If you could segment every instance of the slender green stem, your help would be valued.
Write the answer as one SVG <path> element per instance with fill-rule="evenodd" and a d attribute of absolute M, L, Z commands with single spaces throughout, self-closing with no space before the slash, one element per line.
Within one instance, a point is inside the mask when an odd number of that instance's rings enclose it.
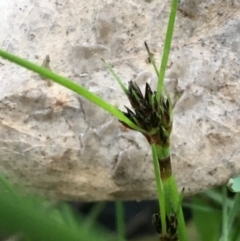
<path fill-rule="evenodd" d="M 156 65 L 153 55 L 150 51 L 148 46 L 146 42 L 144 42 L 145 47 L 148 53 L 148 55 L 152 65 L 153 65 L 155 72 L 157 76 L 158 78 L 159 76 L 159 72 Z"/>
<path fill-rule="evenodd" d="M 224 185 L 223 184 L 222 191 L 222 234 L 220 240 L 223 241 L 228 241 L 228 211 L 227 200 L 228 202 L 227 197 L 227 187 Z"/>
<path fill-rule="evenodd" d="M 165 201 L 165 205 L 166 213 L 169 214 L 173 212 L 174 211 L 176 211 L 176 207 L 174 205 L 172 198 L 172 192 L 170 184 L 170 180 L 169 178 L 165 180 L 162 180 L 164 192 L 165 196 L 164 195 Z"/>
<path fill-rule="evenodd" d="M 169 146 L 164 146 L 156 145 L 157 155 L 157 157 L 159 165 L 161 182 L 162 182 L 164 192 L 165 208 L 167 214 L 171 213 L 172 212 L 171 193 L 171 188 L 168 181 L 172 174 L 171 165 L 170 154 L 170 150 Z"/>
<path fill-rule="evenodd" d="M 181 203 L 175 179 L 173 175 L 171 174 L 171 170 L 167 171 L 167 165 L 165 170 L 164 171 L 168 174 L 164 175 L 166 178 L 169 173 L 171 175 L 167 178 L 163 180 L 159 177 L 161 177 L 159 165 L 161 165 L 161 159 L 163 160 L 168 157 L 169 157 L 170 153 L 169 152 L 169 147 L 165 147 L 157 146 L 154 145 L 156 149 L 152 151 L 156 152 L 157 158 L 157 161 L 156 165 L 154 160 L 154 166 L 155 172 L 155 176 L 160 180 L 156 180 L 157 182 L 158 193 L 162 193 L 159 197 L 161 214 L 162 214 L 162 210 L 164 205 L 164 209 L 165 215 L 173 212 L 173 211 L 177 212 L 178 224 L 178 229 L 179 239 L 182 241 L 186 241 L 188 240 L 187 235 L 185 222 L 181 206 Z M 161 223 L 163 218 L 166 216 L 161 217 Z M 171 168 L 171 166 L 168 167 Z M 153 149 L 153 144 L 152 147 Z"/>
<path fill-rule="evenodd" d="M 169 180 L 171 191 L 171 200 L 173 203 L 174 210 L 179 210 L 178 214 L 177 212 L 178 224 L 178 233 L 180 241 L 186 241 L 188 240 L 186 228 L 185 222 L 183 214 L 182 207 L 180 206 L 179 208 L 179 205 L 181 205 L 179 198 L 179 195 L 176 182 L 174 176 L 172 175 Z"/>
<path fill-rule="evenodd" d="M 104 63 L 106 67 L 113 76 L 120 86 L 124 92 L 126 96 L 128 95 L 128 91 L 127 89 L 119 77 L 115 72 L 111 66 L 103 59 L 102 60 Z"/>
<path fill-rule="evenodd" d="M 239 214 L 240 206 L 240 193 L 236 193 L 238 194 L 235 194 L 233 206 L 230 210 L 229 215 L 228 226 L 228 230 L 230 230 L 230 228 L 231 228 L 235 217 Z"/>
<path fill-rule="evenodd" d="M 165 198 L 163 186 L 160 176 L 160 171 L 158 159 L 157 154 L 157 150 L 155 144 L 152 144 L 151 146 L 152 150 L 152 154 L 153 158 L 154 166 L 155 177 L 157 189 L 158 197 L 160 211 L 160 215 L 162 227 L 162 233 L 165 234 L 167 229 L 166 228 L 166 215 L 165 202 Z"/>
<path fill-rule="evenodd" d="M 124 241 L 125 239 L 125 233 L 124 216 L 124 209 L 123 202 L 121 201 L 117 201 L 115 202 L 116 208 L 116 217 L 117 229 L 118 237 L 118 241 Z"/>
<path fill-rule="evenodd" d="M 185 202 L 183 202 L 182 206 L 184 207 L 191 208 L 189 209 L 205 212 L 207 213 L 212 212 L 219 212 L 221 211 L 217 209 L 206 205 L 206 206 L 204 205 L 196 204 Z"/>
<path fill-rule="evenodd" d="M 216 190 L 207 190 L 205 191 L 204 191 L 203 195 L 206 196 L 214 201 L 219 205 L 222 205 L 222 194 Z M 227 203 L 228 208 L 230 208 L 231 209 L 233 205 L 233 201 L 229 199 Z"/>
<path fill-rule="evenodd" d="M 173 33 L 175 20 L 177 10 L 178 0 L 173 0 L 172 3 L 167 30 L 164 46 L 164 48 L 162 58 L 159 75 L 158 78 L 157 97 L 158 101 L 162 95 L 162 90 L 164 85 L 164 81 L 165 73 L 167 67 L 168 59 L 170 51 Z"/>

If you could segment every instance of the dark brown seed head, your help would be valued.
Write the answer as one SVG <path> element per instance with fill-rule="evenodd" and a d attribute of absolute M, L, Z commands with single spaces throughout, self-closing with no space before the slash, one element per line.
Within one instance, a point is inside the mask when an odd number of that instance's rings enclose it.
<path fill-rule="evenodd" d="M 128 97 L 133 109 L 133 111 L 126 107 L 127 111 L 122 113 L 131 120 L 135 124 L 150 134 L 144 134 L 148 141 L 150 140 L 156 144 L 168 144 L 170 135 L 172 128 L 171 111 L 171 107 L 169 101 L 166 97 L 162 96 L 158 102 L 156 94 L 158 93 L 152 91 L 148 83 L 146 84 L 145 95 L 143 96 L 140 89 L 137 84 L 133 81 L 129 81 L 128 92 Z M 127 124 L 122 123 L 127 127 Z"/>

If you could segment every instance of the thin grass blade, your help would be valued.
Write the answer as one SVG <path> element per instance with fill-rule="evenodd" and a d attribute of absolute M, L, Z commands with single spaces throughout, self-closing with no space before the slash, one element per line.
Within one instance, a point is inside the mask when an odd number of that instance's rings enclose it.
<path fill-rule="evenodd" d="M 109 113 L 111 114 L 121 121 L 125 123 L 132 128 L 139 131 L 143 131 L 143 130 L 130 121 L 119 109 L 105 101 L 103 99 L 96 95 L 92 93 L 83 87 L 70 80 L 55 73 L 47 69 L 30 62 L 21 58 L 6 52 L 2 50 L 0 50 L 0 56 L 8 60 L 28 69 L 41 75 L 42 76 L 52 80 L 57 83 L 73 91 L 87 99 L 105 110 Z"/>
<path fill-rule="evenodd" d="M 159 77 L 159 74 L 158 69 L 155 62 L 153 55 L 150 51 L 148 46 L 147 42 L 144 42 L 145 47 L 147 51 L 148 55 L 152 65 L 153 65 L 154 69 L 156 73 L 157 77 Z"/>
<path fill-rule="evenodd" d="M 103 59 L 102 60 L 104 63 L 106 67 L 116 80 L 124 92 L 127 97 L 128 95 L 128 90 L 122 82 L 120 78 L 115 72 L 111 66 Z"/>
<path fill-rule="evenodd" d="M 168 59 L 170 51 L 172 39 L 174 28 L 175 21 L 176 15 L 177 10 L 178 0 L 173 0 L 172 3 L 167 30 L 164 46 L 164 47 L 161 64 L 159 73 L 158 78 L 157 97 L 158 101 L 162 95 L 162 89 L 163 91 L 165 73 L 167 68 Z"/>

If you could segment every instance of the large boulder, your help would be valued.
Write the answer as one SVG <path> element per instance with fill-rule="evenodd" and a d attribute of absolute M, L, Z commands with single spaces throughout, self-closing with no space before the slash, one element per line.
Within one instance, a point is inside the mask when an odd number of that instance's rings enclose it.
<path fill-rule="evenodd" d="M 60 199 L 89 201 L 98 200 L 133 199 L 137 200 L 157 198 L 150 147 L 144 137 L 138 133 L 127 129 L 107 113 L 76 94 L 54 83 L 52 84 L 37 75 L 4 60 L 0 60 L 0 170 L 12 183 L 33 191 Z M 171 144 L 173 166 L 179 188 L 185 187 L 186 194 L 191 194 L 222 183 L 240 172 L 240 133 L 240 83 L 239 79 L 240 49 L 240 5 L 237 1 L 215 0 L 184 0 L 179 4 L 171 53 L 166 78 L 166 83 L 173 97 L 179 97 L 174 109 L 174 123 Z M 128 104 L 126 97 L 100 60 L 101 56 L 112 65 L 125 84 L 131 79 L 135 79 L 143 90 L 146 82 L 156 87 L 156 79 L 152 66 L 148 62 L 143 42 L 147 41 L 158 63 L 162 52 L 171 1 L 105 1 L 99 0 L 81 1 L 40 1 L 22 0 L 17 3 L 13 1 L 1 1 L 0 6 L 1 13 L 0 38 L 1 48 L 37 63 L 41 64 L 46 55 L 50 55 L 50 66 L 52 70 L 75 81 L 122 109 Z"/>

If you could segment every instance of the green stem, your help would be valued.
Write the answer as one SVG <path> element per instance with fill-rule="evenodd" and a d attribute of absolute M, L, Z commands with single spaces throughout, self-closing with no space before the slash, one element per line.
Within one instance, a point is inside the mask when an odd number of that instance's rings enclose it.
<path fill-rule="evenodd" d="M 227 196 L 227 187 L 224 185 L 223 184 L 222 191 L 222 235 L 220 239 L 222 241 L 228 241 L 228 213 Z"/>
<path fill-rule="evenodd" d="M 173 33 L 175 20 L 178 2 L 178 0 L 173 0 L 172 3 L 167 30 L 164 46 L 161 64 L 160 70 L 158 78 L 157 97 L 158 101 L 162 95 L 162 91 L 164 84 L 164 80 L 165 72 L 167 67 L 168 59 L 170 51 Z"/>
<path fill-rule="evenodd" d="M 125 235 L 124 218 L 124 209 L 123 202 L 121 201 L 117 201 L 115 202 L 116 208 L 116 213 L 117 229 L 118 237 L 118 241 L 124 241 L 125 239 Z"/>
<path fill-rule="evenodd" d="M 229 231 L 232 226 L 235 218 L 239 213 L 240 207 L 239 202 L 240 204 L 240 193 L 236 193 L 238 194 L 235 194 L 234 201 L 233 205 L 229 213 L 228 224 L 228 229 Z"/>
<path fill-rule="evenodd" d="M 159 168 L 157 172 L 155 170 L 155 175 L 159 180 L 156 181 L 160 183 L 161 183 L 162 192 L 163 194 L 159 197 L 161 214 L 162 214 L 163 205 L 164 205 L 164 209 L 165 215 L 168 214 L 172 213 L 173 211 L 177 212 L 178 226 L 178 230 L 179 240 L 184 241 L 188 241 L 185 222 L 181 206 L 181 203 L 175 179 L 173 175 L 172 176 L 171 163 L 168 165 L 164 166 L 165 168 L 160 164 L 165 165 L 165 161 L 169 158 L 170 158 L 170 154 L 169 147 L 165 147 L 157 146 L 156 148 L 156 152 L 158 160 L 158 165 L 154 165 L 154 169 L 158 167 Z M 162 221 L 162 215 L 161 217 L 161 223 Z M 162 205 L 160 204 L 164 202 Z M 160 199 L 161 196 L 161 201 Z"/>
<path fill-rule="evenodd" d="M 154 166 L 155 177 L 157 189 L 158 197 L 160 211 L 160 215 L 162 228 L 162 233 L 165 234 L 166 234 L 166 217 L 165 202 L 165 198 L 163 186 L 160 176 L 160 171 L 158 159 L 157 154 L 157 149 L 155 145 L 156 144 L 152 144 L 151 146 L 152 150 L 152 154 L 153 158 Z"/>
<path fill-rule="evenodd" d="M 165 206 L 166 213 L 167 215 L 171 213 L 172 212 L 171 193 L 171 189 L 169 185 L 169 181 L 168 181 L 172 174 L 171 161 L 170 159 L 169 146 L 165 147 L 163 147 L 159 145 L 156 146 L 159 166 L 160 174 L 161 181 L 163 185 L 164 194 Z"/>
<path fill-rule="evenodd" d="M 171 200 L 168 200 L 172 202 L 174 210 L 178 211 L 177 212 L 178 226 L 178 230 L 179 240 L 182 241 L 188 241 L 187 233 L 186 228 L 185 222 L 182 209 L 180 200 L 179 199 L 179 195 L 176 182 L 174 176 L 172 175 L 169 180 L 169 184 L 171 191 Z"/>

